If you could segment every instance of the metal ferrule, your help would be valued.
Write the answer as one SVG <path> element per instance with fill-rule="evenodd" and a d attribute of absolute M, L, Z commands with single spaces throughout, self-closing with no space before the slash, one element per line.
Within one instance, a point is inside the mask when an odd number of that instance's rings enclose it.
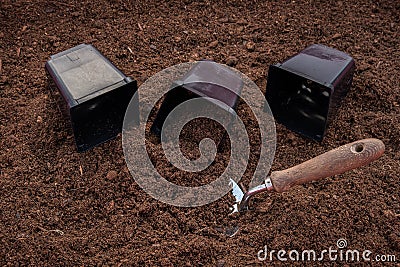
<path fill-rule="evenodd" d="M 255 195 L 265 191 L 272 192 L 274 191 L 274 188 L 271 181 L 270 177 L 267 177 L 264 182 L 264 183 L 260 185 L 250 189 L 246 192 L 242 199 L 242 200 L 239 205 L 239 211 L 242 211 L 248 209 L 248 205 L 251 197 Z"/>

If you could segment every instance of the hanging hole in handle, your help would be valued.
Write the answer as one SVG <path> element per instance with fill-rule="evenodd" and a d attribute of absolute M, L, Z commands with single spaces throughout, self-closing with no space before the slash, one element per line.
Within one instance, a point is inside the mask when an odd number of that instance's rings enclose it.
<path fill-rule="evenodd" d="M 362 143 L 358 143 L 353 145 L 352 144 L 351 151 L 355 153 L 359 153 L 363 151 L 364 149 L 364 144 Z"/>

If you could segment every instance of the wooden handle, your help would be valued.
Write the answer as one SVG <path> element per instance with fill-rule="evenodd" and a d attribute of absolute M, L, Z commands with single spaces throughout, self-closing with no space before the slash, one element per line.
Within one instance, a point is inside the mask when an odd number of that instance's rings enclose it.
<path fill-rule="evenodd" d="M 270 177 L 275 191 L 282 192 L 289 190 L 293 186 L 335 175 L 366 165 L 380 157 L 384 153 L 385 147 L 382 141 L 371 138 L 361 140 L 341 146 L 309 160 L 305 162 L 285 170 L 272 172 Z"/>

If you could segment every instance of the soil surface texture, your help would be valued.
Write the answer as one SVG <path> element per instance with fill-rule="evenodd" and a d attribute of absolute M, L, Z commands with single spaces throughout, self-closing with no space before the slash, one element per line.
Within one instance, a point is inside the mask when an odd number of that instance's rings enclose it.
<path fill-rule="evenodd" d="M 392 266 L 400 263 L 400 81 L 400 2 L 387 0 L 316 1 L 312 0 L 274 1 L 195 1 L 49 0 L 0 0 L 0 266 L 91 266 L 98 265 L 121 266 L 225 266 L 305 265 L 362 265 L 367 262 L 330 261 L 326 254 L 323 262 L 298 262 L 292 261 L 280 262 L 274 253 L 273 260 L 260 261 L 256 256 L 261 249 L 293 251 L 315 250 L 319 257 L 322 250 L 337 249 L 337 241 L 344 238 L 347 242 L 345 249 L 373 251 L 367 264 Z M 179 208 L 156 201 L 136 184 L 124 160 L 121 136 L 84 153 L 76 152 L 73 136 L 50 95 L 44 64 L 50 56 L 82 43 L 92 44 L 128 76 L 137 80 L 139 85 L 161 70 L 179 63 L 207 59 L 232 66 L 248 76 L 265 92 L 269 65 L 283 61 L 311 44 L 320 43 L 348 53 L 354 58 L 357 66 L 352 86 L 321 143 L 306 139 L 276 124 L 277 144 L 272 171 L 288 168 L 336 147 L 363 138 L 379 138 L 385 143 L 386 151 L 380 159 L 364 167 L 316 182 L 296 187 L 282 194 L 262 194 L 255 197 L 248 212 L 228 217 L 229 205 L 233 199 L 228 195 L 213 203 L 198 208 Z M 148 144 L 153 162 L 168 174 L 168 167 L 159 151 L 160 147 L 150 140 Z M 192 185 L 196 174 L 176 174 L 171 181 L 184 185 Z M 256 151 L 242 180 L 244 185 L 248 184 L 256 163 Z M 396 255 L 397 263 L 372 262 L 377 255 Z M 211 179 L 225 168 L 222 164 L 213 166 L 206 176 Z M 250 121 L 247 127 L 257 132 L 256 125 Z M 246 108 L 239 104 L 239 111 Z"/>

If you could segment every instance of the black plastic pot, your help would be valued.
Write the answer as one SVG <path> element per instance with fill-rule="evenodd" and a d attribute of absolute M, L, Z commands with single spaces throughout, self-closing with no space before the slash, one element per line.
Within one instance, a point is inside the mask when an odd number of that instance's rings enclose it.
<path fill-rule="evenodd" d="M 221 112 L 219 116 L 228 118 L 234 116 L 239 97 L 244 84 L 241 77 L 228 68 L 212 61 L 204 61 L 199 62 L 186 73 L 183 78 L 175 82 L 171 85 L 171 89 L 166 95 L 164 100 L 161 105 L 156 117 L 151 127 L 151 131 L 160 137 L 164 122 L 172 110 L 180 104 L 190 99 L 201 97 L 205 97 L 213 104 L 220 108 Z M 218 137 L 214 136 L 217 144 L 222 140 L 223 136 Z M 222 106 L 219 101 L 223 103 Z"/>
<path fill-rule="evenodd" d="M 58 103 L 63 112 L 70 120 L 78 152 L 84 151 L 115 137 L 121 131 L 125 112 L 129 103 L 137 89 L 137 82 L 126 76 L 119 70 L 106 58 L 97 50 L 91 45 L 82 44 L 52 56 L 45 66 L 49 76 L 49 83 L 52 94 Z M 139 112 L 138 110 L 136 120 L 139 121 Z M 138 103 L 138 98 L 134 100 Z"/>
<path fill-rule="evenodd" d="M 318 44 L 314 44 L 280 64 L 271 65 L 269 69 L 266 93 L 265 95 L 275 119 L 288 128 L 307 137 L 321 142 L 326 132 L 327 127 L 332 120 L 342 100 L 347 93 L 351 85 L 355 68 L 355 63 L 352 57 L 341 51 Z"/>

